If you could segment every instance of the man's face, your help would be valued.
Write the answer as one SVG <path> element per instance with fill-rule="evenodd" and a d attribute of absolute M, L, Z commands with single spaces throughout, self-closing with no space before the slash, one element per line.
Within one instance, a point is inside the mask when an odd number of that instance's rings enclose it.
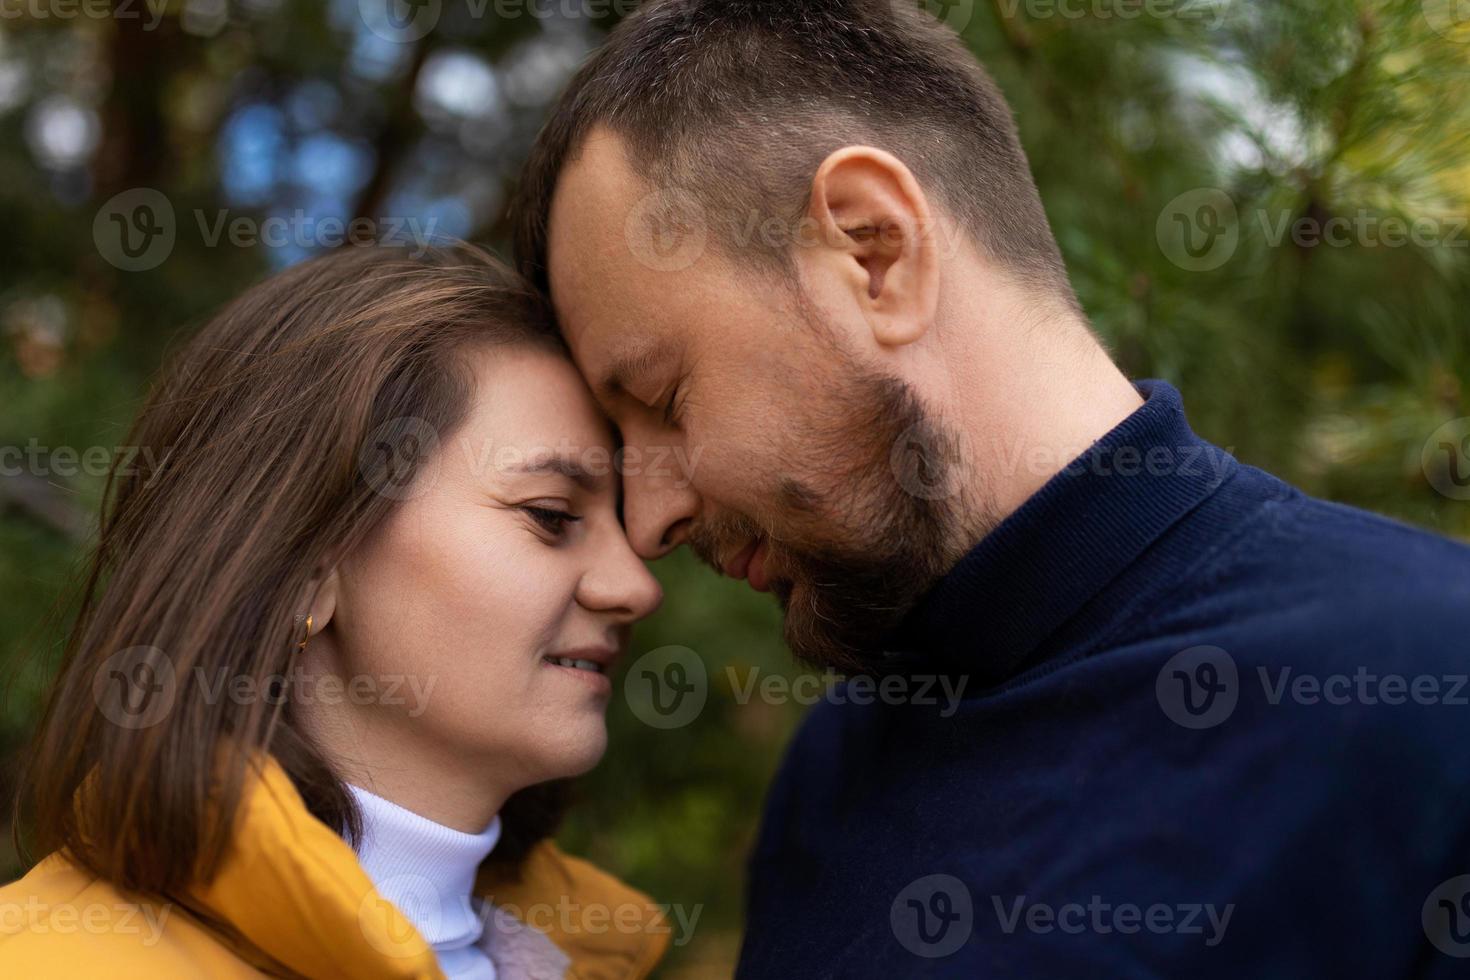
<path fill-rule="evenodd" d="M 615 135 L 597 130 L 561 175 L 550 216 L 548 267 L 553 301 L 575 361 L 624 441 L 625 521 L 634 549 L 649 560 L 685 543 L 716 569 L 777 595 L 786 612 L 786 638 L 797 657 L 822 666 L 852 669 L 871 665 L 882 636 L 943 571 L 956 533 L 952 499 L 929 490 L 944 483 L 941 467 L 946 437 L 905 384 L 874 369 L 862 356 L 849 331 L 863 328 L 813 308 L 787 277 L 737 264 L 717 249 L 707 228 L 660 228 L 666 198 L 633 172 Z M 916 444 L 930 449 L 914 467 Z"/>

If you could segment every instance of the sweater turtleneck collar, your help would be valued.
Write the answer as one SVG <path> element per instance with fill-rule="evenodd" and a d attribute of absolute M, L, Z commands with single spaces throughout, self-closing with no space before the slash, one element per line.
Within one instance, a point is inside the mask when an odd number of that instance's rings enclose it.
<path fill-rule="evenodd" d="M 1227 452 L 1199 438 L 1187 424 L 1179 392 L 1165 382 L 1153 380 L 1136 383 L 1145 403 L 1051 480 L 980 542 L 926 595 L 888 639 L 888 670 L 942 669 L 968 675 L 980 686 L 1000 684 L 1035 663 L 1044 642 L 1146 552 L 1163 569 L 1169 553 L 1196 548 L 1194 535 L 1180 536 L 1161 551 L 1158 542 L 1173 525 L 1211 496 L 1240 466 Z"/>
<path fill-rule="evenodd" d="M 496 975 L 487 955 L 477 947 L 485 923 L 471 901 L 478 868 L 498 843 L 502 826 L 498 814 L 483 832 L 472 834 L 449 828 L 356 786 L 348 786 L 361 810 L 363 835 L 357 849 L 359 861 L 380 894 L 399 908 L 431 945 L 448 977 L 488 980 Z"/>

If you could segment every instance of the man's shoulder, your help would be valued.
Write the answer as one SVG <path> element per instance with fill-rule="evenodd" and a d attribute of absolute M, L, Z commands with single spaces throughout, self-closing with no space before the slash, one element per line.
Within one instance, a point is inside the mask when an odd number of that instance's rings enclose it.
<path fill-rule="evenodd" d="M 1335 644 L 1373 643 L 1391 654 L 1393 648 L 1430 641 L 1448 642 L 1447 630 L 1463 630 L 1470 604 L 1470 544 L 1375 513 L 1290 491 L 1266 502 L 1250 527 L 1233 538 L 1231 546 L 1199 569 L 1196 577 L 1184 587 L 1194 589 L 1195 605 L 1217 605 L 1220 615 L 1234 618 L 1242 627 L 1260 629 L 1283 643 L 1304 643 L 1312 649 L 1329 649 Z M 1262 644 L 1264 656 L 1278 644 Z"/>
<path fill-rule="evenodd" d="M 1431 529 L 1418 526 L 1378 513 L 1302 494 L 1286 512 L 1303 536 L 1318 541 L 1324 556 L 1356 555 L 1375 559 L 1362 569 L 1368 572 L 1423 573 L 1442 568 L 1457 568 L 1462 574 L 1470 569 L 1470 544 Z"/>

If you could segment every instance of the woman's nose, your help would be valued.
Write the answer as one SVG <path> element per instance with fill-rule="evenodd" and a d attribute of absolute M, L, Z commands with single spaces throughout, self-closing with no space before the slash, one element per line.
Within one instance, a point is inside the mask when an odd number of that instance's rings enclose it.
<path fill-rule="evenodd" d="M 600 550 L 596 564 L 584 575 L 580 585 L 579 602 L 593 611 L 614 613 L 621 622 L 635 622 L 652 614 L 661 604 L 663 597 L 662 587 L 649 569 L 633 550 L 620 528 L 612 543 Z"/>

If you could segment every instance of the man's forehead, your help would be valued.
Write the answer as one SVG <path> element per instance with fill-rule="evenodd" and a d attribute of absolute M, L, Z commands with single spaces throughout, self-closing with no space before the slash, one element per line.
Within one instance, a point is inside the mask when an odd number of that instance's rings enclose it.
<path fill-rule="evenodd" d="M 625 246 L 622 223 L 633 204 L 644 191 L 643 179 L 628 165 L 620 137 L 599 128 L 585 137 L 576 152 L 569 156 L 562 167 L 548 207 L 548 265 L 563 257 L 563 274 L 576 271 L 569 265 L 595 258 L 605 260 L 614 256 L 620 242 Z"/>
<path fill-rule="evenodd" d="M 623 226 L 618 205 L 602 188 L 589 186 L 582 180 L 584 157 L 568 164 L 553 196 L 548 217 L 546 266 L 551 297 L 566 340 L 577 349 L 589 341 L 592 324 L 621 304 L 620 287 L 626 282 L 628 254 L 623 236 L 616 231 Z"/>
<path fill-rule="evenodd" d="M 627 163 L 620 136 L 601 128 L 592 131 L 565 165 L 552 198 L 548 216 L 547 267 L 551 296 L 561 331 L 589 385 L 600 398 L 623 393 L 629 384 L 653 370 L 671 353 L 657 338 L 649 321 L 658 316 L 656 290 L 630 250 L 625 229 L 628 213 L 646 185 Z"/>
<path fill-rule="evenodd" d="M 610 290 L 582 291 L 574 279 L 575 273 L 558 275 L 558 266 L 553 262 L 549 268 L 552 302 L 559 331 L 571 351 L 574 362 L 595 390 L 600 379 L 591 372 L 607 373 L 607 365 L 615 360 L 625 360 L 636 353 L 640 342 L 626 327 L 628 319 L 611 301 Z"/>

